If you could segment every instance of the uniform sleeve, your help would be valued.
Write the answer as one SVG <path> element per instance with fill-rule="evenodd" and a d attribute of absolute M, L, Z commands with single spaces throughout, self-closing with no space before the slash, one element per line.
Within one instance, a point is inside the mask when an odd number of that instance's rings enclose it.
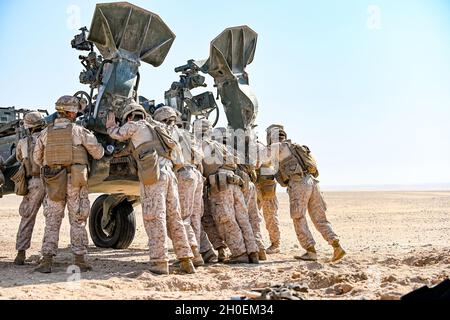
<path fill-rule="evenodd" d="M 83 145 L 91 156 L 95 159 L 101 159 L 104 155 L 104 150 L 103 146 L 99 143 L 97 139 L 93 133 L 86 129 L 83 129 L 82 142 Z"/>
<path fill-rule="evenodd" d="M 120 141 L 124 141 L 129 139 L 135 134 L 138 129 L 138 125 L 134 122 L 128 122 L 121 127 L 117 126 L 112 128 L 107 129 L 107 131 L 111 138 Z"/>
<path fill-rule="evenodd" d="M 39 137 L 36 142 L 33 153 L 33 159 L 35 163 L 41 167 L 43 166 L 44 158 L 44 154 L 47 137 L 47 129 L 45 129 Z"/>
<path fill-rule="evenodd" d="M 16 147 L 16 159 L 20 162 L 24 161 L 23 160 L 23 154 L 22 152 L 24 141 L 22 138 L 18 143 Z"/>

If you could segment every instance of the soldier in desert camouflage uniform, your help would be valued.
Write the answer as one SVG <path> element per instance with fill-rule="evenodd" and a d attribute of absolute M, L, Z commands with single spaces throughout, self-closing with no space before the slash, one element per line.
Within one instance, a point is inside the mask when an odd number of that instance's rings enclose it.
<path fill-rule="evenodd" d="M 30 247 L 31 240 L 37 214 L 43 202 L 45 194 L 44 186 L 40 174 L 40 167 L 34 162 L 33 157 L 34 147 L 42 129 L 43 123 L 42 115 L 39 112 L 35 111 L 25 114 L 23 121 L 23 128 L 30 131 L 30 135 L 19 140 L 16 149 L 16 159 L 24 165 L 28 189 L 28 193 L 24 196 L 19 208 L 19 212 L 21 219 L 16 239 L 16 249 L 18 252 L 14 262 L 17 266 L 25 264 L 26 252 Z"/>
<path fill-rule="evenodd" d="M 266 250 L 267 254 L 274 254 L 280 252 L 280 229 L 278 213 L 278 209 L 279 203 L 276 194 L 276 187 L 277 183 L 275 180 L 275 173 L 268 150 L 261 142 L 258 142 L 258 158 L 260 162 L 260 166 L 257 169 L 257 180 L 256 182 L 258 206 L 262 212 L 271 243 L 270 247 Z M 270 145 L 270 134 L 267 137 L 267 144 Z"/>
<path fill-rule="evenodd" d="M 163 127 L 148 116 L 142 106 L 133 101 L 125 107 L 122 116 L 123 125 L 119 127 L 116 123 L 114 113 L 109 113 L 106 126 L 109 134 L 112 138 L 120 141 L 131 140 L 134 157 L 138 165 L 138 171 L 141 184 L 140 188 L 144 225 L 146 231 L 149 238 L 150 264 L 150 271 L 157 274 L 169 274 L 168 257 L 166 242 L 168 234 L 172 240 L 175 252 L 180 262 L 180 269 L 187 273 L 196 273 L 192 262 L 193 254 L 187 236 L 181 215 L 180 203 L 178 197 L 178 190 L 177 181 L 173 171 L 172 150 L 168 150 L 163 146 L 158 137 L 170 137 L 168 133 Z M 178 145 L 175 141 L 171 140 L 172 148 L 179 149 Z"/>
<path fill-rule="evenodd" d="M 259 263 L 258 249 L 249 220 L 244 197 L 241 190 L 242 180 L 236 173 L 236 168 L 237 159 L 223 144 L 211 139 L 212 126 L 207 119 L 200 119 L 194 123 L 194 128 L 195 132 L 201 132 L 202 141 L 202 145 L 204 156 L 203 163 L 204 175 L 207 179 L 211 214 L 221 237 L 229 248 L 232 254 L 230 261 L 232 263 Z"/>
<path fill-rule="evenodd" d="M 78 112 L 87 105 L 85 100 L 70 96 L 62 96 L 56 103 L 56 109 L 59 117 L 43 131 L 37 141 L 33 155 L 34 160 L 42 169 L 42 173 L 46 187 L 46 193 L 44 210 L 45 222 L 45 230 L 42 248 L 43 260 L 36 270 L 45 273 L 50 273 L 52 269 L 53 258 L 57 253 L 60 229 L 66 205 L 68 210 L 70 229 L 71 248 L 74 255 L 74 264 L 78 266 L 82 272 L 93 269 L 84 259 L 87 252 L 88 240 L 86 225 L 90 210 L 90 205 L 88 195 L 87 173 L 89 164 L 88 153 L 95 159 L 101 159 L 104 154 L 104 149 L 91 132 L 81 126 L 74 123 Z"/>
<path fill-rule="evenodd" d="M 343 257 L 345 253 L 339 242 L 339 238 L 334 232 L 326 216 L 327 207 L 319 188 L 318 181 L 293 152 L 295 149 L 291 140 L 287 140 L 287 135 L 282 125 L 273 125 L 268 128 L 272 143 L 270 147 L 272 154 L 274 157 L 273 161 L 279 163 L 277 177 L 278 181 L 287 187 L 290 201 L 290 213 L 300 245 L 307 251 L 304 255 L 294 257 L 297 259 L 309 261 L 317 261 L 317 254 L 315 248 L 315 242 L 306 222 L 306 211 L 308 211 L 312 221 L 325 240 L 333 247 L 334 251 L 331 261 L 337 261 Z M 316 167 L 314 172 L 317 173 Z"/>
<path fill-rule="evenodd" d="M 248 132 L 240 131 L 236 131 L 234 135 L 225 128 L 216 128 L 215 133 L 224 144 L 228 147 L 229 151 L 237 157 L 238 161 L 237 168 L 238 166 L 237 174 L 243 179 L 243 184 L 241 189 L 247 209 L 247 213 L 244 219 L 249 221 L 252 230 L 247 230 L 241 226 L 246 242 L 246 246 L 249 247 L 248 242 L 252 243 L 250 246 L 254 251 L 255 245 L 258 249 L 258 254 L 259 260 L 267 260 L 264 243 L 262 237 L 260 226 L 262 219 L 257 204 L 257 194 L 254 182 L 256 182 L 256 173 L 255 169 L 259 166 L 258 156 L 256 146 L 250 137 Z M 241 148 L 243 150 L 237 150 Z"/>
<path fill-rule="evenodd" d="M 201 238 L 201 220 L 203 213 L 202 207 L 203 195 L 203 178 L 202 174 L 199 170 L 202 158 L 202 152 L 200 148 L 197 148 L 194 138 L 189 132 L 176 126 L 178 114 L 174 109 L 168 106 L 157 108 L 153 115 L 154 120 L 164 123 L 172 136 L 180 145 L 182 152 L 184 161 L 176 172 L 176 176 L 178 181 L 178 190 L 181 208 L 181 215 L 194 256 L 193 262 L 195 267 L 205 265 L 199 250 L 199 245 Z"/>

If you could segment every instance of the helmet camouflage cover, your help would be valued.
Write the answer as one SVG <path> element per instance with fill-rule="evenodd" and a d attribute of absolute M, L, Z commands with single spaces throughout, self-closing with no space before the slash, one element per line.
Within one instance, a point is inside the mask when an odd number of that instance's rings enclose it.
<path fill-rule="evenodd" d="M 26 113 L 23 120 L 25 130 L 26 129 L 28 129 L 37 127 L 42 125 L 43 123 L 43 117 L 41 113 L 37 111 Z"/>
<path fill-rule="evenodd" d="M 77 113 L 86 107 L 87 103 L 86 99 L 82 99 L 72 96 L 67 95 L 59 98 L 55 104 L 56 110 L 58 112 L 73 112 Z"/>
<path fill-rule="evenodd" d="M 125 108 L 124 109 L 122 115 L 122 122 L 126 122 L 128 116 L 134 113 L 138 113 L 139 114 L 145 119 L 147 115 L 146 112 L 146 110 L 139 104 L 133 100 L 134 101 L 129 102 Z"/>
<path fill-rule="evenodd" d="M 159 121 L 161 122 L 173 117 L 176 120 L 178 117 L 178 113 L 174 108 L 167 106 L 162 106 L 164 107 L 159 108 L 154 112 L 153 116 L 154 120 Z"/>

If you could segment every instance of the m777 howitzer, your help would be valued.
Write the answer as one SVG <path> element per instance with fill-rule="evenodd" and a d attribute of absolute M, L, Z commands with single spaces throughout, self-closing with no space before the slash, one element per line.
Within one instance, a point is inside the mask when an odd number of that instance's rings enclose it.
<path fill-rule="evenodd" d="M 128 143 L 120 143 L 111 139 L 106 131 L 105 124 L 108 113 L 112 112 L 121 120 L 123 111 L 130 99 L 138 100 L 150 113 L 155 104 L 138 95 L 140 79 L 139 68 L 142 62 L 158 67 L 163 63 L 176 36 L 158 15 L 146 10 L 125 2 L 97 4 L 89 31 L 84 27 L 71 43 L 76 50 L 90 51 L 88 55 L 79 57 L 84 69 L 80 75 L 80 82 L 90 86 L 90 92 L 78 91 L 75 96 L 87 98 L 88 104 L 76 122 L 93 131 L 98 140 L 107 149 L 107 155 L 102 160 L 90 160 L 89 187 L 90 193 L 102 193 L 92 205 L 89 221 L 89 227 L 91 238 L 96 246 L 115 249 L 127 248 L 133 240 L 136 226 L 133 208 L 139 201 L 139 184 L 135 162 L 130 153 Z M 176 72 L 181 72 L 180 82 L 174 83 L 166 95 L 166 104 L 176 107 L 182 114 L 188 128 L 192 116 L 201 117 L 207 116 L 217 109 L 212 92 L 206 92 L 197 96 L 188 95 L 193 88 L 205 86 L 205 78 L 199 72 L 209 74 L 214 77 L 230 126 L 244 129 L 252 126 L 256 117 L 257 103 L 248 86 L 248 77 L 245 71 L 245 66 L 252 61 L 256 44 L 256 34 L 248 27 L 229 28 L 212 42 L 210 59 L 201 62 L 189 61 L 187 65 L 177 68 Z M 54 114 L 46 117 L 47 124 L 55 118 Z"/>

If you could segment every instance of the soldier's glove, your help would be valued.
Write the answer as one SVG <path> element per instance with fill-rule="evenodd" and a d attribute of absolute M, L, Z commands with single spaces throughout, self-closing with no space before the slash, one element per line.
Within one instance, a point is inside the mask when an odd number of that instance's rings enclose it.
<path fill-rule="evenodd" d="M 113 128 L 117 126 L 117 124 L 115 120 L 115 114 L 113 112 L 109 112 L 107 118 L 105 126 L 106 126 L 106 129 Z"/>

